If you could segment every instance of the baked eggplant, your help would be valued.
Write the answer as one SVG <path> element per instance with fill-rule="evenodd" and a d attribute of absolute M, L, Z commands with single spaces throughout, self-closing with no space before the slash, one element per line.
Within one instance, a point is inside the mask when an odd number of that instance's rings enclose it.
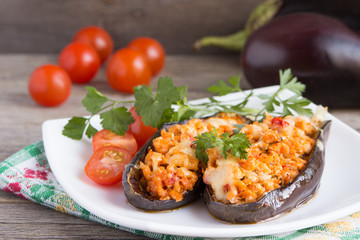
<path fill-rule="evenodd" d="M 214 196 L 213 191 L 209 185 L 206 186 L 204 197 L 207 207 L 211 214 L 220 220 L 232 223 L 255 223 L 274 218 L 282 214 L 289 212 L 310 200 L 319 188 L 320 181 L 324 168 L 325 144 L 328 138 L 331 121 L 326 121 L 322 126 L 317 138 L 315 147 L 312 150 L 309 156 L 307 164 L 303 170 L 297 175 L 293 181 L 282 187 L 269 192 L 260 199 L 258 201 L 244 204 L 227 204 L 217 201 Z"/>
<path fill-rule="evenodd" d="M 179 202 L 173 199 L 169 200 L 161 200 L 157 197 L 155 197 L 148 192 L 147 187 L 147 183 L 143 173 L 140 167 L 140 162 L 145 162 L 145 158 L 148 152 L 155 149 L 153 140 L 161 135 L 161 132 L 164 128 L 167 132 L 172 127 L 178 124 L 182 125 L 187 123 L 191 120 L 185 120 L 185 121 L 169 123 L 164 124 L 141 149 L 134 157 L 132 160 L 125 168 L 122 181 L 124 192 L 129 204 L 139 209 L 147 211 L 161 211 L 177 209 L 191 202 L 200 197 L 200 196 L 204 191 L 204 184 L 202 180 L 202 169 L 201 162 L 199 163 L 199 167 L 196 173 L 198 177 L 196 183 L 191 191 L 186 191 L 182 196 L 184 197 Z M 249 123 L 250 120 L 242 116 L 236 115 L 243 122 Z M 200 119 L 204 120 L 208 119 L 217 115 L 217 114 Z"/>
<path fill-rule="evenodd" d="M 199 171 L 199 179 L 194 187 L 192 191 L 188 191 L 184 193 L 182 201 L 170 200 L 159 200 L 150 195 L 147 191 L 144 183 L 141 169 L 138 167 L 140 161 L 144 161 L 146 155 L 148 151 L 154 147 L 152 141 L 154 139 L 160 136 L 162 129 L 168 130 L 172 126 L 176 124 L 183 124 L 188 121 L 181 121 L 183 122 L 171 123 L 167 123 L 162 126 L 143 146 L 140 150 L 134 157 L 132 160 L 125 168 L 123 175 L 122 183 L 125 195 L 127 199 L 128 203 L 136 208 L 147 211 L 161 211 L 172 210 L 183 206 L 193 201 L 198 198 L 203 191 L 204 185 L 201 179 L 201 172 Z"/>

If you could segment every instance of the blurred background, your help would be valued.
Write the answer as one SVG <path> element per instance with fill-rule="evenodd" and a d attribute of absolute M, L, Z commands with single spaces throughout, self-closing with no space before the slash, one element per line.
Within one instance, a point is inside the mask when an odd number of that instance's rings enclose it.
<path fill-rule="evenodd" d="M 155 38 L 163 44 L 167 54 L 195 54 L 192 46 L 195 40 L 207 35 L 225 35 L 237 31 L 244 25 L 249 13 L 262 0 L 229 0 L 225 1 L 211 0 L 183 0 L 179 1 L 157 0 L 148 1 L 144 0 L 95 0 L 91 1 L 85 0 L 66 1 L 56 0 L 51 1 L 37 0 L 30 1 L 24 0 L 0 0 L 0 52 L 5 53 L 57 53 L 72 40 L 73 35 L 81 28 L 90 25 L 99 25 L 108 31 L 114 39 L 115 49 L 123 47 L 136 37 L 141 36 L 147 36 Z M 224 54 L 230 52 L 217 49 L 209 49 L 200 52 L 205 54 L 219 53 Z"/>
<path fill-rule="evenodd" d="M 250 12 L 254 7 L 264 1 L 260 0 L 199 0 L 195 1 L 187 0 L 176 1 L 170 0 L 154 0 L 150 1 L 142 0 L 78 0 L 70 1 L 54 0 L 50 1 L 38 0 L 0 0 L 0 53 L 58 53 L 72 38 L 75 32 L 81 28 L 90 25 L 99 25 L 108 31 L 114 39 L 116 49 L 123 47 L 132 39 L 139 36 L 147 36 L 154 37 L 163 44 L 168 54 L 195 54 L 192 46 L 195 40 L 208 35 L 225 35 L 233 33 L 239 30 L 243 27 Z M 354 17 L 360 18 L 360 1 L 354 0 L 319 0 L 315 1 L 299 0 L 283 0 L 284 4 L 278 15 L 301 11 L 307 11 L 320 12 L 340 19 L 357 31 L 360 27 L 360 21 L 354 21 Z M 211 48 L 202 50 L 199 54 L 228 54 L 232 52 Z"/>

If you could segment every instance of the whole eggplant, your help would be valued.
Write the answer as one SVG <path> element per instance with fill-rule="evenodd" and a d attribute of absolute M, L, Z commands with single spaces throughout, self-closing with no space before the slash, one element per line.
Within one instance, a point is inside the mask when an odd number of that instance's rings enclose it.
<path fill-rule="evenodd" d="M 244 204 L 226 204 L 217 201 L 212 193 L 211 187 L 207 185 L 204 196 L 206 204 L 210 212 L 217 218 L 223 221 L 234 223 L 254 223 L 270 219 L 291 211 L 294 209 L 307 202 L 314 196 L 319 186 L 324 167 L 325 151 L 325 146 L 329 133 L 331 121 L 325 122 L 320 131 L 316 145 L 309 157 L 307 165 L 292 182 L 282 187 L 269 192 L 256 202 Z"/>
<path fill-rule="evenodd" d="M 296 75 L 300 81 L 306 84 L 306 91 L 305 96 L 318 103 L 332 107 L 360 107 L 360 36 L 346 26 L 346 25 L 335 19 L 324 15 L 312 13 L 295 13 L 276 18 L 253 33 L 246 43 L 242 55 L 242 64 L 245 77 L 253 87 L 260 87 L 278 84 L 278 69 L 284 69 L 291 68 L 294 75 Z"/>

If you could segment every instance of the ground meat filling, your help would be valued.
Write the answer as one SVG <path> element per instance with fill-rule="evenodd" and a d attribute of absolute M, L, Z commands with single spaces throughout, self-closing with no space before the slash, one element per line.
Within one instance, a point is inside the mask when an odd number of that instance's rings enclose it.
<path fill-rule="evenodd" d="M 307 164 L 308 157 L 315 145 L 315 139 L 317 135 L 318 129 L 317 123 L 305 117 L 301 117 L 287 116 L 283 118 L 267 115 L 263 122 L 255 122 L 244 127 L 240 130 L 250 139 L 251 146 L 248 150 L 248 159 L 241 159 L 230 156 L 225 160 L 215 148 L 208 150 L 209 160 L 208 165 L 203 175 L 204 182 L 212 187 L 216 200 L 226 203 L 241 204 L 253 202 L 258 200 L 266 193 L 287 184 L 292 181 Z"/>
<path fill-rule="evenodd" d="M 243 118 L 235 114 L 228 114 L 222 113 L 214 117 L 209 118 L 205 120 L 199 119 L 194 119 L 190 120 L 185 124 L 177 124 L 169 128 L 168 131 L 162 130 L 161 136 L 153 140 L 154 150 L 150 150 L 147 154 L 144 162 L 140 162 L 140 168 L 147 183 L 146 189 L 151 195 L 160 200 L 168 200 L 173 199 L 180 202 L 183 198 L 183 194 L 187 191 L 191 191 L 199 179 L 199 173 L 201 173 L 201 169 L 199 169 L 199 161 L 195 155 L 195 150 L 192 146 L 196 136 L 214 129 L 215 127 L 219 135 L 225 132 L 230 132 L 234 129 L 234 124 L 244 124 Z"/>

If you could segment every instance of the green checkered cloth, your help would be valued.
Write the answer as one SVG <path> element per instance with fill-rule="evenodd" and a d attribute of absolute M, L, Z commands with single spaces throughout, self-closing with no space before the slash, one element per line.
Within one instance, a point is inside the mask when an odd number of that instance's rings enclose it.
<path fill-rule="evenodd" d="M 195 237 L 174 236 L 137 230 L 115 224 L 100 218 L 92 214 L 80 206 L 67 195 L 57 181 L 51 171 L 44 152 L 43 142 L 39 141 L 23 149 L 11 156 L 0 164 L 0 188 L 7 192 L 11 192 L 25 199 L 33 201 L 62 212 L 100 223 L 120 230 L 127 231 L 132 233 L 157 239 L 182 239 L 186 240 L 195 239 L 203 239 Z M 360 212 L 358 212 L 336 221 L 318 226 L 291 232 L 274 235 L 258 236 L 259 237 L 236 238 L 241 240 L 248 239 L 295 239 L 299 240 L 322 239 L 360 239 Z"/>

